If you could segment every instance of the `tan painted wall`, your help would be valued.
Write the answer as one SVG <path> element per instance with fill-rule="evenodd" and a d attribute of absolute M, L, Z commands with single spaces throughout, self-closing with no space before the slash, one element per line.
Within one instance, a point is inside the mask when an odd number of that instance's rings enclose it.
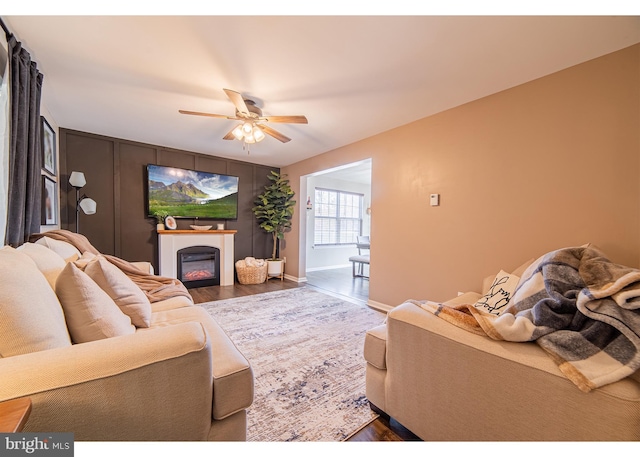
<path fill-rule="evenodd" d="M 443 300 L 454 296 L 457 291 L 479 290 L 482 277 L 518 267 L 520 263 L 554 249 L 591 242 L 599 246 L 613 262 L 640 267 L 640 44 L 573 67 L 284 168 L 296 192 L 300 195 L 300 177 L 316 171 L 372 157 L 372 201 L 370 301 L 394 306 L 409 298 Z M 304 260 L 299 249 L 301 221 L 297 220 L 291 232 L 286 235 L 287 274 L 304 278 Z M 441 206 L 429 207 L 429 193 L 441 194 Z"/>

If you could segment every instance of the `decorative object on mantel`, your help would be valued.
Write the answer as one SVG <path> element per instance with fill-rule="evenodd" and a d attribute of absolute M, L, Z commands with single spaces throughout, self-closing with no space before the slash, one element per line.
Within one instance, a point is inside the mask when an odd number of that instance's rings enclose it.
<path fill-rule="evenodd" d="M 273 249 L 271 258 L 268 262 L 268 277 L 278 277 L 282 280 L 284 276 L 284 261 L 277 258 L 279 241 L 284 239 L 285 231 L 290 230 L 296 202 L 294 199 L 295 194 L 290 185 L 286 175 L 281 175 L 277 172 L 271 171 L 267 178 L 272 182 L 269 186 L 265 186 L 263 193 L 259 195 L 255 201 L 255 205 L 252 209 L 257 219 L 261 221 L 260 226 L 267 232 L 273 234 Z"/>
<path fill-rule="evenodd" d="M 225 230 L 225 228 L 224 223 L 218 223 L 217 226 L 217 230 Z"/>
<path fill-rule="evenodd" d="M 153 215 L 156 219 L 157 223 L 156 227 L 157 231 L 164 230 L 165 230 L 165 223 L 164 225 L 165 220 L 168 215 L 167 211 L 162 211 L 158 210 L 153 212 Z"/>
<path fill-rule="evenodd" d="M 194 225 L 190 225 L 190 228 L 194 230 L 203 231 L 210 230 L 212 227 L 212 225 L 198 225 L 198 217 L 195 218 L 195 223 Z"/>
<path fill-rule="evenodd" d="M 167 216 L 166 218 L 165 216 L 165 224 L 166 228 L 170 230 L 174 230 L 177 228 L 177 224 L 175 219 L 171 216 Z"/>
<path fill-rule="evenodd" d="M 83 172 L 73 171 L 69 178 L 69 182 L 76 190 L 76 233 L 79 233 L 79 220 L 80 208 L 85 213 L 83 214 L 91 215 L 95 214 L 97 209 L 97 204 L 93 199 L 89 198 L 84 193 L 80 198 L 79 194 L 79 190 L 86 185 L 86 179 Z"/>

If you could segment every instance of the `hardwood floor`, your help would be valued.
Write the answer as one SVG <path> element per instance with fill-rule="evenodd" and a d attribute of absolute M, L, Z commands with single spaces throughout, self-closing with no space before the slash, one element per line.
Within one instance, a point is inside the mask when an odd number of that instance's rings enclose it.
<path fill-rule="evenodd" d="M 298 287 L 313 287 L 330 294 L 338 296 L 349 301 L 366 304 L 368 299 L 369 289 L 369 280 L 365 278 L 352 278 L 352 271 L 350 267 L 307 273 L 307 283 L 297 283 L 289 280 L 269 279 L 266 283 L 251 285 L 244 285 L 236 283 L 232 286 L 219 286 L 189 289 L 195 303 L 226 299 Z"/>
<path fill-rule="evenodd" d="M 287 289 L 302 287 L 310 287 L 352 302 L 366 305 L 369 291 L 369 280 L 365 278 L 353 278 L 351 267 L 306 273 L 308 283 L 298 283 L 288 280 L 270 279 L 265 283 L 254 285 L 244 285 L 236 283 L 232 286 L 219 286 L 189 289 L 195 303 L 201 303 Z M 349 441 L 361 442 L 384 441 L 419 441 L 417 437 L 396 421 L 387 417 L 381 416 L 351 437 Z"/>
<path fill-rule="evenodd" d="M 256 284 L 244 285 L 237 283 L 231 286 L 217 286 L 188 289 L 195 303 L 202 303 L 210 301 L 220 300 L 245 296 L 299 287 L 305 287 L 305 283 L 298 283 L 288 280 L 270 279 L 266 282 L 261 284 Z"/>
<path fill-rule="evenodd" d="M 326 270 L 321 270 L 306 273 L 307 280 L 307 284 L 311 285 L 320 289 L 352 299 L 354 299 L 366 304 L 368 300 L 369 292 L 369 278 L 353 277 L 351 267 Z"/>
<path fill-rule="evenodd" d="M 366 427 L 361 430 L 349 439 L 350 442 L 364 442 L 387 441 L 421 441 L 419 438 L 392 418 L 384 417 L 381 416 Z"/>

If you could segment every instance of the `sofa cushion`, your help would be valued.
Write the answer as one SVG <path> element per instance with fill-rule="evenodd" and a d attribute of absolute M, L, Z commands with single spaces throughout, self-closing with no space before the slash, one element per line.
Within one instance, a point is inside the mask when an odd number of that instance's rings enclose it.
<path fill-rule="evenodd" d="M 152 314 L 153 313 L 184 307 L 193 306 L 193 301 L 187 297 L 182 295 L 178 295 L 180 296 L 171 297 L 167 299 L 151 303 Z"/>
<path fill-rule="evenodd" d="M 35 263 L 49 283 L 52 289 L 55 290 L 55 282 L 58 276 L 66 264 L 65 260 L 58 254 L 54 251 L 40 244 L 32 243 L 26 243 L 17 248 L 17 250 L 29 256 Z"/>
<path fill-rule="evenodd" d="M 130 317 L 131 321 L 136 327 L 145 328 L 149 327 L 151 320 L 151 305 L 149 300 L 142 290 L 121 270 L 116 266 L 111 263 L 102 255 L 96 255 L 85 266 L 83 270 L 93 281 L 113 299 L 123 313 Z"/>
<path fill-rule="evenodd" d="M 494 278 L 492 283 L 489 287 L 488 291 L 477 301 L 473 305 L 474 308 L 482 312 L 497 316 L 506 310 L 509 303 L 518 285 L 520 278 L 501 270 Z"/>
<path fill-rule="evenodd" d="M 472 304 L 478 301 L 483 296 L 476 292 L 471 291 L 460 294 L 453 298 L 442 303 L 445 305 L 452 307 L 456 307 L 463 304 Z"/>
<path fill-rule="evenodd" d="M 73 261 L 77 260 L 82 255 L 79 250 L 72 245 L 63 241 L 58 240 L 45 236 L 40 238 L 36 242 L 36 244 L 42 245 L 52 250 L 61 256 L 66 262 Z"/>
<path fill-rule="evenodd" d="M 386 354 L 387 332 L 387 328 L 386 324 L 382 324 L 367 331 L 365 336 L 364 351 L 364 359 L 370 364 L 380 369 L 386 369 Z"/>
<path fill-rule="evenodd" d="M 214 419 L 220 420 L 230 416 L 250 406 L 253 400 L 253 374 L 250 364 L 229 338 L 223 330 L 208 313 L 205 309 L 198 306 L 190 306 L 159 312 L 152 314 L 152 320 L 151 329 L 142 329 L 138 331 L 151 331 L 155 328 L 167 326 L 185 322 L 198 322 L 202 324 L 211 340 L 213 377 L 213 408 L 212 415 Z"/>
<path fill-rule="evenodd" d="M 110 297 L 85 273 L 78 268 L 74 263 L 70 261 L 59 275 L 56 284 L 56 291 L 65 313 L 67 324 L 72 340 L 76 343 L 81 343 L 134 333 L 136 328 L 131 324 L 131 319 L 125 315 Z"/>
<path fill-rule="evenodd" d="M 76 266 L 80 269 L 84 271 L 84 269 L 89 262 L 96 258 L 96 254 L 86 251 L 81 255 L 79 259 L 73 261 Z"/>
<path fill-rule="evenodd" d="M 3 247 L 0 251 L 0 276 L 2 283 L 0 290 L 0 357 L 6 357 L 57 348 L 71 346 L 71 341 L 67 329 L 63 312 L 58 299 L 49 284 L 32 259 L 24 253 L 10 247 Z"/>

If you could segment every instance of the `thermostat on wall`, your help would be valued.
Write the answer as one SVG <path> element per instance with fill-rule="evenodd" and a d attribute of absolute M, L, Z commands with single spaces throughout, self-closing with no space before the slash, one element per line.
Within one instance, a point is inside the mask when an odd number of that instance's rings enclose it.
<path fill-rule="evenodd" d="M 439 194 L 431 194 L 430 197 L 430 205 L 433 206 L 439 206 Z"/>

